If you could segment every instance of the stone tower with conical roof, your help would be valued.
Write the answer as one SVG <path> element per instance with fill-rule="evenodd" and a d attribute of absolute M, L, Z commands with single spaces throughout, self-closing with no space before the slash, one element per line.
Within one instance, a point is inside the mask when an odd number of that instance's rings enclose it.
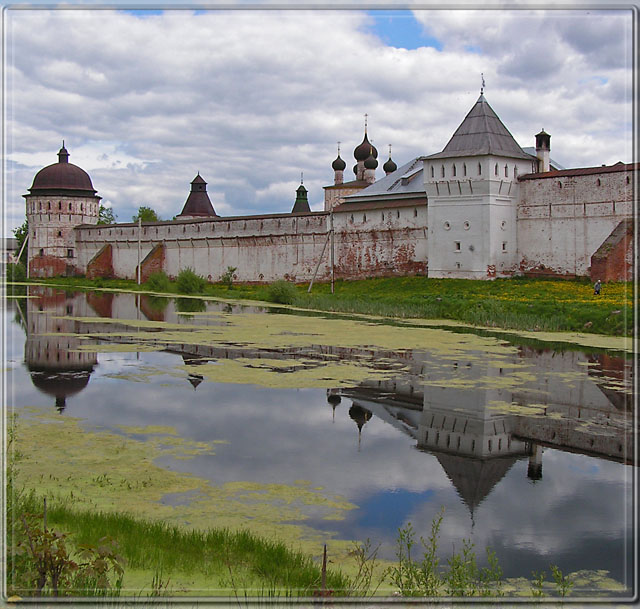
<path fill-rule="evenodd" d="M 217 216 L 207 193 L 207 182 L 198 173 L 191 183 L 191 190 L 181 212 L 177 217 L 182 219 L 191 218 L 213 217 Z"/>
<path fill-rule="evenodd" d="M 304 185 L 301 179 L 301 183 L 296 192 L 296 197 L 293 208 L 291 213 L 307 213 L 311 212 L 308 200 L 308 192 Z"/>
<path fill-rule="evenodd" d="M 74 227 L 83 224 L 97 224 L 99 216 L 100 197 L 96 193 L 89 176 L 83 169 L 69 162 L 69 154 L 63 143 L 58 153 L 58 162 L 43 168 L 35 176 L 29 194 L 23 195 L 26 201 L 26 214 L 29 228 L 28 241 L 28 255 L 29 277 L 44 277 L 60 275 L 72 275 L 76 273 L 77 260 Z"/>
<path fill-rule="evenodd" d="M 442 151 L 423 158 L 423 172 L 428 202 L 428 275 L 437 278 L 450 277 L 476 279 L 487 279 L 512 275 L 518 265 L 517 254 L 516 209 L 519 189 L 518 176 L 535 171 L 535 160 L 520 147 L 489 104 L 482 93 Z"/>

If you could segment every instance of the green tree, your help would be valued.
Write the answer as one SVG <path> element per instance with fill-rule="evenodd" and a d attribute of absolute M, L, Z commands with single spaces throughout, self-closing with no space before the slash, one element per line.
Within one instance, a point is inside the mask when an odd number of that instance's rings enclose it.
<path fill-rule="evenodd" d="M 116 221 L 116 216 L 112 208 L 108 208 L 100 204 L 99 211 L 99 218 L 97 224 L 114 224 Z"/>
<path fill-rule="evenodd" d="M 140 206 L 136 215 L 132 217 L 133 222 L 137 222 L 139 218 L 144 222 L 157 222 L 162 220 L 155 210 L 147 206 Z"/>
<path fill-rule="evenodd" d="M 13 234 L 17 240 L 17 248 L 15 252 L 16 256 L 20 251 L 24 242 L 28 235 L 28 222 L 25 218 L 23 224 L 13 230 Z M 25 265 L 27 261 L 27 248 L 25 247 L 20 258 L 20 262 Z"/>

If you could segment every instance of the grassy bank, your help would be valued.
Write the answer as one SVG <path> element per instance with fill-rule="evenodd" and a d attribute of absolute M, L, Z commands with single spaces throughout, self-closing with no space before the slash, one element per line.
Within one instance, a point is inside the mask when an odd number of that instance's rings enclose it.
<path fill-rule="evenodd" d="M 633 283 L 618 282 L 603 285 L 601 296 L 595 296 L 591 285 L 587 280 L 514 279 L 487 281 L 451 279 L 434 279 L 415 276 L 410 277 L 376 278 L 353 281 L 337 281 L 332 295 L 329 283 L 315 283 L 311 293 L 307 293 L 308 284 L 290 285 L 288 289 L 281 289 L 284 282 L 277 282 L 277 286 L 237 284 L 206 284 L 191 292 L 192 295 L 280 302 L 317 310 L 379 315 L 391 317 L 453 320 L 481 327 L 554 332 L 583 332 L 616 336 L 633 335 Z M 178 282 L 160 282 L 161 290 L 151 282 L 138 287 L 134 281 L 73 278 L 55 278 L 45 282 L 64 286 L 69 289 L 91 289 L 99 288 L 154 291 L 179 295 Z"/>
<path fill-rule="evenodd" d="M 47 527 L 52 530 L 62 531 L 69 537 L 70 559 L 78 560 L 76 556 L 82 547 L 96 547 L 107 537 L 116 541 L 115 548 L 125 571 L 119 596 L 181 596 L 186 595 L 217 596 L 249 595 L 289 597 L 312 596 L 322 588 L 321 565 L 310 556 L 293 550 L 282 543 L 259 537 L 247 531 L 232 532 L 224 529 L 188 530 L 159 521 L 147 520 L 116 512 L 80 511 L 65 503 L 55 503 L 47 509 Z M 17 569 L 17 580 L 9 583 L 10 595 L 31 596 L 28 570 Z M 326 573 L 326 588 L 348 593 L 351 585 L 350 578 L 330 569 Z M 32 494 L 25 497 L 16 507 L 16 512 L 37 514 L 39 522 L 43 517 L 42 501 Z M 26 542 L 22 524 L 17 521 L 14 542 Z"/>

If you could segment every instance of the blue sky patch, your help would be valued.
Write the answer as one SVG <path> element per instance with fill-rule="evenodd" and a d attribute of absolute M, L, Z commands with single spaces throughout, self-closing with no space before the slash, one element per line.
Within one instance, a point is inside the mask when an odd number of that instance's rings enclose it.
<path fill-rule="evenodd" d="M 394 491 L 385 491 L 374 494 L 361 504 L 358 513 L 358 520 L 363 526 L 381 528 L 391 533 L 395 533 L 405 522 L 418 506 L 431 500 L 436 492 L 432 490 L 418 493 L 402 489 Z"/>
<path fill-rule="evenodd" d="M 437 38 L 427 35 L 424 31 L 423 27 L 415 18 L 412 12 L 408 10 L 401 11 L 375 10 L 370 10 L 366 13 L 374 19 L 370 30 L 388 46 L 412 50 L 422 47 L 432 47 L 442 51 L 443 45 Z"/>

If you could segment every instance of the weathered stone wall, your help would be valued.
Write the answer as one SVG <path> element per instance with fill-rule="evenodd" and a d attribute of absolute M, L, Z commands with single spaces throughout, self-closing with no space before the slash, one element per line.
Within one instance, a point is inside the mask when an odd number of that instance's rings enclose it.
<path fill-rule="evenodd" d="M 520 198 L 518 206 L 517 233 L 520 270 L 524 273 L 573 276 L 585 276 L 589 274 L 591 257 L 622 219 L 632 216 L 632 181 L 629 177 L 631 172 L 618 171 L 593 174 L 564 176 L 554 178 L 544 177 L 522 180 L 520 186 Z"/>
<path fill-rule="evenodd" d="M 144 284 L 152 274 L 164 271 L 165 261 L 165 255 L 166 249 L 163 243 L 159 243 L 153 247 L 149 254 L 145 257 L 140 266 L 140 281 Z M 138 271 L 136 266 L 136 278 Z"/>
<path fill-rule="evenodd" d="M 163 269 L 171 278 L 187 267 L 211 281 L 218 281 L 230 266 L 235 268 L 234 279 L 245 282 L 269 282 L 279 279 L 302 282 L 312 278 L 319 261 L 317 280 L 328 280 L 331 273 L 331 243 L 328 239 L 329 214 L 322 212 L 231 218 L 218 218 L 143 224 L 140 236 L 140 258 L 144 261 L 142 282 L 153 272 Z M 335 214 L 334 258 L 336 277 L 352 278 L 395 274 L 426 273 L 426 205 L 388 210 Z M 91 259 L 108 243 L 112 245 L 113 273 L 119 277 L 135 279 L 138 260 L 138 227 L 133 223 L 105 226 L 80 226 L 76 230 L 80 269 L 86 269 Z M 156 257 L 148 255 L 160 244 L 164 244 L 163 254 Z"/>
<path fill-rule="evenodd" d="M 56 195 L 26 195 L 26 212 L 29 225 L 29 238 L 27 248 L 30 277 L 49 277 L 59 275 L 72 275 L 77 272 L 78 262 L 74 227 L 81 224 L 94 224 L 98 221 L 99 197 L 87 197 Z"/>
<path fill-rule="evenodd" d="M 87 278 L 92 279 L 100 277 L 106 278 L 110 278 L 114 277 L 113 260 L 113 249 L 110 243 L 102 247 L 98 253 L 90 260 L 87 266 L 86 275 Z"/>
<path fill-rule="evenodd" d="M 604 282 L 615 281 L 628 281 L 633 279 L 634 261 L 634 249 L 633 245 L 634 223 L 631 217 L 620 222 L 591 258 L 591 268 L 590 273 L 592 281 L 599 279 Z"/>

